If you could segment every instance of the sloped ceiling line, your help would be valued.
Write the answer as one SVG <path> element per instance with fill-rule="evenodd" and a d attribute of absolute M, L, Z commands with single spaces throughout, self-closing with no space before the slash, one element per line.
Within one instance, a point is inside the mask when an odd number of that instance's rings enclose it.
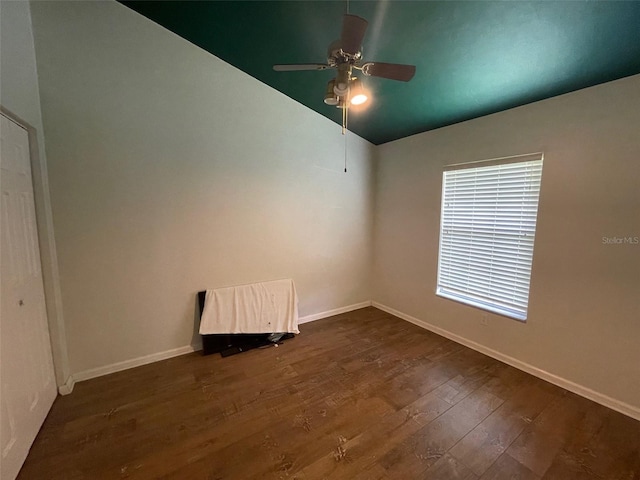
<path fill-rule="evenodd" d="M 529 1 L 515 2 L 401 1 L 351 1 L 350 12 L 370 20 L 370 29 L 364 41 L 363 53 L 366 60 L 417 65 L 417 74 L 409 84 L 376 78 L 364 78 L 366 85 L 373 93 L 372 101 L 361 111 L 350 114 L 350 130 L 375 144 L 379 144 L 624 77 L 640 73 L 640 2 L 568 2 Z M 327 81 L 332 77 L 333 71 L 303 72 L 273 72 L 272 64 L 325 62 L 327 46 L 339 37 L 344 1 L 120 1 L 126 6 L 339 124 L 341 120 L 340 110 L 324 104 L 323 97 Z"/>

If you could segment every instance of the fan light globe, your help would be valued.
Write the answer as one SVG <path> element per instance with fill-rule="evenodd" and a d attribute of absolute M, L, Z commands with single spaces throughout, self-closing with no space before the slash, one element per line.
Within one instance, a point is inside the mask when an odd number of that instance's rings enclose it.
<path fill-rule="evenodd" d="M 348 92 L 348 83 L 344 82 L 339 82 L 335 84 L 334 89 L 333 88 L 334 92 L 337 96 L 345 96 Z"/>
<path fill-rule="evenodd" d="M 359 93 L 351 98 L 351 103 L 354 105 L 360 105 L 364 103 L 368 100 L 368 97 L 363 93 Z"/>
<path fill-rule="evenodd" d="M 338 105 L 339 101 L 338 97 L 335 95 L 334 91 L 335 79 L 328 81 L 327 87 L 324 98 L 324 103 L 331 106 L 335 106 Z"/>
<path fill-rule="evenodd" d="M 363 104 L 368 100 L 368 96 L 365 91 L 360 80 L 356 78 L 353 78 L 351 86 L 351 96 L 350 100 L 351 104 L 355 105 L 359 105 Z"/>

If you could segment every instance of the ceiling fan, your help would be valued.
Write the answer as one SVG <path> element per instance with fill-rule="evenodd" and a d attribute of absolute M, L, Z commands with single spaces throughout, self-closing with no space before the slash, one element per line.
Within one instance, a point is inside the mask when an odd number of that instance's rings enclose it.
<path fill-rule="evenodd" d="M 274 71 L 297 71 L 337 69 L 337 76 L 328 82 L 324 99 L 324 103 L 343 109 L 342 132 L 344 136 L 347 127 L 348 111 L 349 105 L 359 105 L 367 101 L 367 96 L 361 82 L 357 77 L 353 76 L 354 70 L 361 71 L 364 75 L 406 82 L 411 81 L 417 68 L 413 65 L 409 65 L 377 62 L 362 62 L 362 43 L 368 24 L 366 19 L 346 13 L 343 18 L 342 30 L 340 39 L 331 43 L 328 49 L 327 64 L 312 63 L 306 64 L 282 64 L 273 66 Z"/>

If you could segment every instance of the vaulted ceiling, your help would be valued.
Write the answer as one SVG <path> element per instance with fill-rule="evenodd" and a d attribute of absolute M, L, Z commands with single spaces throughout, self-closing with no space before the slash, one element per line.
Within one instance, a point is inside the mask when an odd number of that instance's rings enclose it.
<path fill-rule="evenodd" d="M 379 1 L 350 1 L 349 12 L 369 20 L 369 27 L 363 43 L 364 60 L 417 65 L 416 76 L 408 83 L 360 76 L 373 96 L 365 108 L 350 113 L 348 129 L 375 144 L 379 144 L 627 76 L 640 73 L 640 1 L 405 1 L 383 0 Z M 335 74 L 334 70 L 290 72 L 274 72 L 272 64 L 326 62 L 328 45 L 340 36 L 346 2 L 336 1 L 150 1 L 121 1 L 132 9 L 337 123 L 341 123 L 341 111 L 322 102 L 327 83 Z"/>

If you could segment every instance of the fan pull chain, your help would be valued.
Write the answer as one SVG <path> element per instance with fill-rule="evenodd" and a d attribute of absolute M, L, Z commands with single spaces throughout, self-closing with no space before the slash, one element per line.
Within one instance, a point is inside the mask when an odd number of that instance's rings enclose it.
<path fill-rule="evenodd" d="M 348 133 L 347 129 L 348 125 L 348 103 L 343 109 L 343 133 L 345 140 L 345 154 L 344 171 L 346 174 L 347 170 L 347 141 Z"/>
<path fill-rule="evenodd" d="M 342 132 L 341 130 L 342 135 L 345 135 L 346 129 L 346 108 L 342 107 Z"/>
<path fill-rule="evenodd" d="M 345 135 L 344 150 L 344 171 L 346 174 L 347 170 L 347 141 L 348 135 Z"/>

